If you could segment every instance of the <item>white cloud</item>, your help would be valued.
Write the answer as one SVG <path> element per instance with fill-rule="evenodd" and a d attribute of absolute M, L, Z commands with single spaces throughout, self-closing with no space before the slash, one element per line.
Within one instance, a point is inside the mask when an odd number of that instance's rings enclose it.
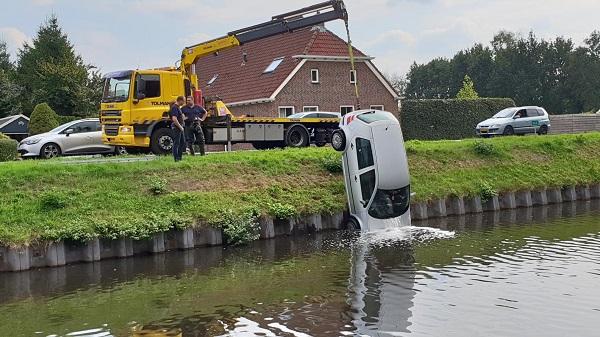
<path fill-rule="evenodd" d="M 31 40 L 25 33 L 18 29 L 14 27 L 0 27 L 0 39 L 5 41 L 7 44 L 7 48 L 10 53 L 15 57 L 18 49 L 22 47 L 24 43 L 28 42 L 30 44 Z"/>
<path fill-rule="evenodd" d="M 394 29 L 384 32 L 376 37 L 370 41 L 364 46 L 368 47 L 382 44 L 393 45 L 401 44 L 411 46 L 415 44 L 417 40 L 411 33 L 404 31 L 400 29 Z"/>
<path fill-rule="evenodd" d="M 177 43 L 182 46 L 182 50 L 185 47 L 191 46 L 211 39 L 211 37 L 208 33 L 200 32 L 181 37 L 177 39 Z"/>

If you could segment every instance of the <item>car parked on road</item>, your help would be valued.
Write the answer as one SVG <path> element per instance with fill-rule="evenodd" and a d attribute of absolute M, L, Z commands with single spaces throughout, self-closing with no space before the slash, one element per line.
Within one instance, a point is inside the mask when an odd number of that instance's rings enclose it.
<path fill-rule="evenodd" d="M 486 137 L 497 135 L 508 135 L 534 133 L 543 135 L 548 133 L 551 125 L 548 114 L 544 108 L 533 106 L 527 106 L 523 107 L 513 107 L 502 110 L 490 118 L 479 123 L 476 127 L 476 135 Z"/>
<path fill-rule="evenodd" d="M 410 221 L 409 207 L 411 194 L 410 189 L 410 179 L 408 165 L 401 128 L 398 120 L 392 113 L 376 110 L 360 110 L 346 114 L 342 117 L 339 127 L 332 135 L 332 145 L 334 149 L 343 152 L 342 162 L 350 216 L 348 222 L 348 226 L 353 229 L 361 229 L 365 231 L 409 225 Z"/>
<path fill-rule="evenodd" d="M 96 118 L 90 118 L 73 121 L 59 126 L 48 132 L 28 137 L 24 139 L 19 143 L 18 150 L 23 158 L 37 157 L 47 159 L 59 156 L 70 155 L 113 154 L 126 154 L 126 149 L 123 147 L 118 147 L 102 144 L 102 134 L 100 121 Z"/>
<path fill-rule="evenodd" d="M 341 118 L 341 114 L 338 112 L 327 112 L 315 111 L 313 112 L 304 112 L 296 113 L 288 116 L 286 117 L 292 119 L 313 118 Z"/>

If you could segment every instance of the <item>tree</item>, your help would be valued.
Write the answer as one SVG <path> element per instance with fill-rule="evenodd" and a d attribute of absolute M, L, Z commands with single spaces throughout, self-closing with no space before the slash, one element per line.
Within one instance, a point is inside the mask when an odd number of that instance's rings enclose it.
<path fill-rule="evenodd" d="M 471 79 L 468 75 L 465 75 L 463 81 L 463 85 L 462 87 L 457 94 L 456 98 L 462 100 L 467 100 L 480 98 L 474 87 L 473 81 Z"/>
<path fill-rule="evenodd" d="M 395 73 L 391 74 L 384 74 L 384 76 L 390 84 L 399 97 L 403 97 L 405 94 L 408 83 L 405 77 Z"/>
<path fill-rule="evenodd" d="M 61 115 L 86 114 L 97 109 L 99 102 L 95 87 L 90 85 L 90 78 L 96 78 L 94 74 L 90 75 L 91 66 L 84 64 L 81 57 L 75 53 L 73 46 L 69 41 L 67 35 L 63 33 L 55 16 L 51 16 L 39 29 L 31 45 L 26 43 L 19 52 L 18 58 L 17 75 L 18 82 L 24 89 L 20 99 L 26 111 L 30 111 L 33 106 L 40 103 L 46 102 Z"/>
<path fill-rule="evenodd" d="M 59 126 L 58 117 L 56 113 L 49 105 L 45 103 L 40 104 L 36 105 L 31 115 L 29 123 L 29 134 L 34 135 L 47 132 Z"/>
<path fill-rule="evenodd" d="M 5 41 L 0 40 L 0 71 L 3 71 L 7 73 L 10 73 L 14 71 L 14 67 L 13 63 L 10 61 L 10 56 L 7 50 L 7 46 Z"/>
<path fill-rule="evenodd" d="M 11 61 L 4 41 L 0 41 L 0 118 L 21 113 L 22 111 L 19 99 L 21 88 L 14 80 L 14 66 Z"/>

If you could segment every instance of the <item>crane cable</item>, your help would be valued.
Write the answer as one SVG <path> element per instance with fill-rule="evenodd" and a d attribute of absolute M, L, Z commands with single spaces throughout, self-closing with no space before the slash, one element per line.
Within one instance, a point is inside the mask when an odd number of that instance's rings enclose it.
<path fill-rule="evenodd" d="M 354 56 L 350 34 L 348 21 L 347 17 L 344 21 L 347 35 L 347 42 L 349 55 L 350 59 L 351 67 L 352 74 L 354 74 L 354 88 L 356 98 L 356 102 L 357 110 L 360 110 L 360 98 L 359 93 L 358 80 L 355 68 L 355 63 Z"/>

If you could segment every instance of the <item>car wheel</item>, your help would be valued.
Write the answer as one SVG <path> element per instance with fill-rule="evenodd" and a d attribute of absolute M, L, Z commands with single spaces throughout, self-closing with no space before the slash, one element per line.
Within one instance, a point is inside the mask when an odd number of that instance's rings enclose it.
<path fill-rule="evenodd" d="M 513 127 L 509 125 L 504 128 L 503 134 L 506 135 L 514 135 L 514 131 Z"/>
<path fill-rule="evenodd" d="M 347 228 L 348 230 L 357 231 L 361 229 L 358 220 L 356 220 L 356 218 L 352 216 L 351 215 L 348 219 L 347 224 Z"/>
<path fill-rule="evenodd" d="M 172 151 L 173 143 L 173 139 L 172 130 L 169 128 L 165 128 L 163 127 L 153 132 L 151 138 L 151 149 L 154 154 L 159 155 L 164 155 L 169 153 Z"/>
<path fill-rule="evenodd" d="M 331 143 L 333 148 L 337 151 L 342 151 L 345 149 L 346 145 L 346 137 L 344 131 L 340 129 L 333 131 L 333 133 L 331 139 Z"/>
<path fill-rule="evenodd" d="M 540 135 L 546 135 L 548 132 L 548 127 L 545 125 L 541 125 L 538 131 L 539 136 Z"/>
<path fill-rule="evenodd" d="M 60 148 L 57 144 L 53 143 L 47 143 L 41 148 L 40 153 L 40 157 L 45 159 L 49 159 L 57 157 L 61 155 L 61 150 Z"/>
<path fill-rule="evenodd" d="M 123 146 L 116 146 L 115 149 L 115 155 L 127 155 L 128 153 L 127 148 Z"/>
<path fill-rule="evenodd" d="M 296 125 L 288 129 L 286 136 L 286 145 L 289 147 L 304 147 L 308 146 L 309 142 L 309 134 L 307 130 L 304 126 L 300 125 Z"/>

